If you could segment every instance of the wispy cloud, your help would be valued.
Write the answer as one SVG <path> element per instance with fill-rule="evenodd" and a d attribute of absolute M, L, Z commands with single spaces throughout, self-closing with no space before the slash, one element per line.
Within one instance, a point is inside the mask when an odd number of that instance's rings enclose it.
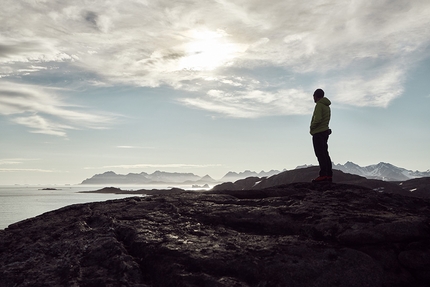
<path fill-rule="evenodd" d="M 256 90 L 252 91 L 239 91 L 230 93 L 218 90 L 210 90 L 205 97 L 197 98 L 186 98 L 181 100 L 184 104 L 202 109 L 211 111 L 231 117 L 246 118 L 253 118 L 266 115 L 293 115 L 309 113 L 312 107 L 311 97 L 303 91 L 291 89 L 292 90 L 281 90 L 274 92 Z"/>
<path fill-rule="evenodd" d="M 117 148 L 124 149 L 154 149 L 154 147 L 137 146 L 124 145 L 120 145 L 122 146 L 116 146 Z"/>
<path fill-rule="evenodd" d="M 0 166 L 14 166 L 14 168 L 0 168 L 0 172 L 28 172 L 49 173 L 62 173 L 65 171 L 55 170 L 46 169 L 32 168 L 21 168 L 22 165 L 32 161 L 36 161 L 40 159 L 34 158 L 3 158 L 5 159 L 0 159 Z"/>
<path fill-rule="evenodd" d="M 268 4 L 259 0 L 241 1 L 220 0 L 214 1 L 185 0 L 173 1 L 61 1 L 56 2 L 5 0 L 0 13 L 0 64 L 0 78 L 43 72 L 44 68 L 57 66 L 60 62 L 92 73 L 99 78 L 90 80 L 98 85 L 119 83 L 128 85 L 153 87 L 167 85 L 173 88 L 195 91 L 199 96 L 182 99 L 183 104 L 228 116 L 253 117 L 268 115 L 298 114 L 310 112 L 297 99 L 312 92 L 310 87 L 320 86 L 337 92 L 338 101 L 353 106 L 386 106 L 403 92 L 402 80 L 416 61 L 429 56 L 430 30 L 430 3 L 426 1 L 380 1 L 366 2 L 329 0 L 320 2 L 274 0 Z M 40 115 L 18 119 L 19 123 L 29 126 L 35 131 L 63 136 L 66 130 L 75 126 L 69 124 L 71 118 L 83 119 L 82 113 L 54 106 L 68 123 L 56 126 L 56 122 Z M 253 72 L 271 67 L 284 71 L 295 80 L 271 79 L 272 74 Z M 100 117 L 84 120 L 98 125 Z M 350 99 L 352 89 L 360 101 Z M 38 122 L 45 126 L 40 129 L 33 128 Z M 301 87 L 304 81 L 311 82 L 307 88 Z M 392 69 L 387 77 L 387 62 Z M 209 78 L 220 79 L 217 81 L 205 81 Z M 219 98 L 213 97 L 215 90 Z"/>
<path fill-rule="evenodd" d="M 74 106 L 67 104 L 56 95 L 53 90 L 44 88 L 38 86 L 2 81 L 0 83 L 0 115 L 4 115 L 9 117 L 11 121 L 29 128 L 31 132 L 65 137 L 67 134 L 67 130 L 86 128 L 97 129 L 106 128 L 113 120 L 113 116 L 103 115 L 94 111 L 88 112 L 84 108 Z"/>
<path fill-rule="evenodd" d="M 38 159 L 21 158 L 6 158 L 4 159 L 0 159 L 0 165 L 11 165 L 20 164 L 27 161 L 33 161 Z"/>
<path fill-rule="evenodd" d="M 0 172 L 35 172 L 48 173 L 52 173 L 61 172 L 59 171 L 49 170 L 41 169 L 0 169 Z"/>
<path fill-rule="evenodd" d="M 223 166 L 219 164 L 190 164 L 176 163 L 174 164 L 133 164 L 117 165 L 113 165 L 98 167 L 86 167 L 83 169 L 106 169 L 111 168 L 128 169 L 132 169 L 153 168 L 199 168 L 216 167 Z"/>
<path fill-rule="evenodd" d="M 381 70 L 380 75 L 356 75 L 342 78 L 342 80 L 336 83 L 332 83 L 332 90 L 336 100 L 341 103 L 351 104 L 352 103 L 357 106 L 366 106 L 387 107 L 392 100 L 400 96 L 403 92 L 403 84 L 405 80 L 405 70 L 388 67 L 389 68 Z"/>

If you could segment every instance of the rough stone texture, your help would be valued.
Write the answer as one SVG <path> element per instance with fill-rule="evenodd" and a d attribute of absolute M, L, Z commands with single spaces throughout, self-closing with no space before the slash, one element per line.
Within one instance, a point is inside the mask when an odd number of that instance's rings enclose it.
<path fill-rule="evenodd" d="M 418 197 L 425 198 L 430 198 L 430 177 L 424 177 L 422 178 L 418 178 L 399 183 L 401 187 L 405 190 L 409 191 L 411 195 Z"/>
<path fill-rule="evenodd" d="M 15 224 L 0 232 L 0 286 L 259 286 L 321 287 L 330 286 L 360 287 L 365 286 L 430 286 L 430 200 L 413 198 L 395 194 L 380 193 L 363 187 L 341 184 L 325 184 L 295 183 L 261 190 L 214 191 L 199 193 L 187 192 L 129 198 L 119 200 L 70 206 Z"/>

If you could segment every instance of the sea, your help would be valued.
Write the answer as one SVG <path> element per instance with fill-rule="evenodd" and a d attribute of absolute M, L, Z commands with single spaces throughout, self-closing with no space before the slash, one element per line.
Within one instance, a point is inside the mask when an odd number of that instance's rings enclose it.
<path fill-rule="evenodd" d="M 78 193 L 82 191 L 94 191 L 103 188 L 104 186 L 67 185 L 63 186 L 38 186 L 24 185 L 0 186 L 0 229 L 5 229 L 11 224 L 33 217 L 40 215 L 46 212 L 58 209 L 69 205 L 82 203 L 97 202 L 136 196 L 141 195 L 125 194 L 112 194 L 90 193 Z M 124 190 L 129 190 L 150 189 L 154 188 L 161 189 L 167 189 L 170 187 L 164 186 L 151 187 L 147 186 L 124 186 L 126 187 L 116 186 Z"/>

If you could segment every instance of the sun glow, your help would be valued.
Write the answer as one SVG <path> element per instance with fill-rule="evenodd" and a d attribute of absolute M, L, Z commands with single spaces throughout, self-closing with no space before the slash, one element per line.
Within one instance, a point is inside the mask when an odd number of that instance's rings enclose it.
<path fill-rule="evenodd" d="M 227 65 L 233 61 L 238 55 L 246 50 L 246 45 L 237 44 L 229 42 L 227 38 L 229 35 L 223 30 L 212 31 L 206 30 L 194 30 L 189 32 L 189 36 L 190 42 L 186 43 L 183 47 L 186 56 L 181 59 L 179 63 L 179 68 L 182 70 L 213 70 L 220 66 Z"/>

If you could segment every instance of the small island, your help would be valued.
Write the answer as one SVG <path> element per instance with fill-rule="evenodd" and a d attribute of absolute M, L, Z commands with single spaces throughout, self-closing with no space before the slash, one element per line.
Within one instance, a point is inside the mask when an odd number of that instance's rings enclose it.
<path fill-rule="evenodd" d="M 150 189 L 128 190 L 122 190 L 121 188 L 113 187 L 104 187 L 104 188 L 96 190 L 88 191 L 81 191 L 78 193 L 97 193 L 116 194 L 120 194 L 141 195 L 164 195 L 178 193 L 184 192 L 185 190 L 179 188 L 161 189 Z"/>

